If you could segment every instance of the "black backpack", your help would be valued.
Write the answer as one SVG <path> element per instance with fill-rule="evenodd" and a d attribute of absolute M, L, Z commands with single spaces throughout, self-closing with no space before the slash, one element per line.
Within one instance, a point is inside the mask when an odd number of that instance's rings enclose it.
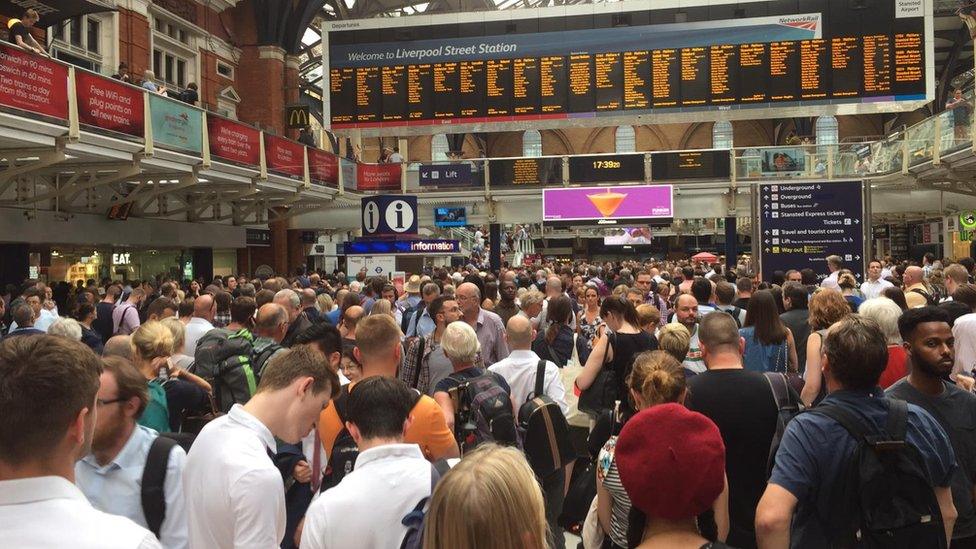
<path fill-rule="evenodd" d="M 199 340 L 194 354 L 195 361 L 189 370 L 210 382 L 219 411 L 227 413 L 235 403 L 245 404 L 256 391 L 258 378 L 251 364 L 253 348 L 253 337 L 247 329 L 232 333 L 224 329 L 214 329 L 209 331 Z"/>
<path fill-rule="evenodd" d="M 165 482 L 169 458 L 173 448 L 178 445 L 188 453 L 195 437 L 193 434 L 177 433 L 161 433 L 151 444 L 147 457 L 141 481 L 141 504 L 148 528 L 159 539 L 161 527 L 166 515 Z"/>
<path fill-rule="evenodd" d="M 510 395 L 500 384 L 495 373 L 488 372 L 463 382 L 457 387 L 458 405 L 455 414 L 455 433 L 462 455 L 467 453 L 487 442 L 493 442 L 504 445 L 517 446 L 519 442 Z"/>
<path fill-rule="evenodd" d="M 426 303 L 422 301 L 415 307 L 409 307 L 402 312 L 401 329 L 402 334 L 406 334 L 409 327 L 410 321 L 413 316 L 417 316 L 417 320 L 419 323 L 419 315 L 421 315 L 426 308 Z"/>
<path fill-rule="evenodd" d="M 540 360 L 537 365 L 534 391 L 520 408 L 518 414 L 518 427 L 524 453 L 535 474 L 540 478 L 544 478 L 550 474 L 562 468 L 575 459 L 575 452 L 569 437 L 569 428 L 566 419 L 559 406 L 544 393 L 545 361 Z"/>
<path fill-rule="evenodd" d="M 770 446 L 767 462 L 767 479 L 772 470 L 776 455 L 788 423 L 805 408 L 800 396 L 790 384 L 785 374 L 774 372 L 765 372 L 764 376 L 770 387 L 772 395 L 778 411 L 776 427 Z"/>
<path fill-rule="evenodd" d="M 934 492 L 933 484 L 920 451 L 906 441 L 908 406 L 903 400 L 887 399 L 889 409 L 885 430 L 881 431 L 868 424 L 859 416 L 837 405 L 821 405 L 810 412 L 829 417 L 844 427 L 858 443 L 839 493 L 849 496 L 833 507 L 824 528 L 833 538 L 835 547 L 884 548 L 900 548 L 945 547 L 946 543 L 943 521 L 939 504 Z"/>
<path fill-rule="evenodd" d="M 278 351 L 284 348 L 281 345 L 272 341 L 269 343 L 264 343 L 253 346 L 250 361 L 252 370 L 255 375 L 257 380 L 259 380 L 269 359 Z"/>
<path fill-rule="evenodd" d="M 939 299 L 926 291 L 916 288 L 908 291 L 921 295 L 925 298 L 927 306 L 937 306 L 939 303 Z"/>
<path fill-rule="evenodd" d="M 740 314 L 742 311 L 742 309 L 736 306 L 733 306 L 732 310 L 718 309 L 716 310 L 724 312 L 731 316 L 735 321 L 738 327 L 741 328 L 742 324 L 740 320 Z"/>

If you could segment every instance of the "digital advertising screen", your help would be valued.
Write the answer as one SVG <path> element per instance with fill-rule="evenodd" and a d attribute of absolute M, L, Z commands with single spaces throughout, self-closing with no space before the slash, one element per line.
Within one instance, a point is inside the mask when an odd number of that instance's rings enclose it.
<path fill-rule="evenodd" d="M 696 120 L 692 114 L 722 110 L 792 108 L 797 106 L 852 105 L 840 114 L 911 110 L 935 97 L 931 62 L 935 41 L 924 20 L 932 15 L 932 2 L 901 0 L 769 0 L 679 7 L 672 3 L 629 4 L 564 6 L 499 13 L 478 12 L 390 19 L 337 21 L 324 24 L 328 45 L 323 58 L 329 93 L 325 100 L 333 129 L 416 126 L 430 133 L 445 124 L 517 123 L 531 120 L 596 125 L 600 117 L 666 113 L 680 120 Z M 749 117 L 779 115 L 756 110 Z"/>
<path fill-rule="evenodd" d="M 588 187 L 543 189 L 543 223 L 556 226 L 585 226 L 649 224 L 659 225 L 671 223 L 673 216 L 673 189 L 671 185 L 646 186 Z"/>
<path fill-rule="evenodd" d="M 764 175 L 787 174 L 793 174 L 805 172 L 806 166 L 806 153 L 804 148 L 791 148 L 767 149 L 762 150 L 762 172 Z"/>
<path fill-rule="evenodd" d="M 434 210 L 434 218 L 435 226 L 444 228 L 451 227 L 462 227 L 466 225 L 466 211 L 464 207 L 436 207 Z"/>
<path fill-rule="evenodd" d="M 605 246 L 621 246 L 644 245 L 650 245 L 653 240 L 653 236 L 650 227 L 628 227 L 615 230 L 612 234 L 604 236 L 603 242 Z"/>

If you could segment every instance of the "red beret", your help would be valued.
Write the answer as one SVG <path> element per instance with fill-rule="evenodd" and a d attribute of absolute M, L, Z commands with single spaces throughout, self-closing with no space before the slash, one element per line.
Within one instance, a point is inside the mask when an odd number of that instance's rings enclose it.
<path fill-rule="evenodd" d="M 679 520 L 696 516 L 711 507 L 724 488 L 725 463 L 725 448 L 719 429 L 710 419 L 679 404 L 669 403 L 651 407 L 633 416 L 623 428 L 616 445 L 615 458 L 621 481 L 634 506 L 650 517 L 658 517 L 668 520 Z"/>

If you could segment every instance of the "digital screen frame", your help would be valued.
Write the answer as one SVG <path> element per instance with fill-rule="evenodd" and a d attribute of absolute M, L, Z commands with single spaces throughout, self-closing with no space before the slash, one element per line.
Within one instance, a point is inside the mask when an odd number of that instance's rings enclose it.
<path fill-rule="evenodd" d="M 434 207 L 434 223 L 436 227 L 444 228 L 457 227 L 463 227 L 467 225 L 466 218 L 466 208 L 462 206 L 460 207 Z"/>
<path fill-rule="evenodd" d="M 627 186 L 549 188 L 543 189 L 543 224 L 561 227 L 584 226 L 602 226 L 667 225 L 672 222 L 674 213 L 673 185 L 636 185 Z"/>

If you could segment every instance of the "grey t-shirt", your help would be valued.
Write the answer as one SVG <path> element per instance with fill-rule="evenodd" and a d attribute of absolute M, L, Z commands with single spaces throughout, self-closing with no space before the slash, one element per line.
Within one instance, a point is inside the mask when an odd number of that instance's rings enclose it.
<path fill-rule="evenodd" d="M 963 390 L 950 383 L 943 382 L 945 389 L 942 394 L 934 397 L 921 393 L 908 382 L 908 377 L 900 380 L 887 389 L 886 395 L 920 406 L 942 425 L 949 437 L 958 465 L 951 479 L 951 487 L 954 503 L 959 516 L 954 527 L 953 538 L 964 538 L 976 535 L 976 510 L 973 503 L 974 482 L 976 482 L 976 395 Z"/>
<path fill-rule="evenodd" d="M 430 380 L 427 392 L 428 396 L 432 396 L 435 388 L 438 383 L 453 372 L 453 366 L 445 354 L 442 347 L 438 343 L 433 343 L 433 349 L 427 356 Z"/>

